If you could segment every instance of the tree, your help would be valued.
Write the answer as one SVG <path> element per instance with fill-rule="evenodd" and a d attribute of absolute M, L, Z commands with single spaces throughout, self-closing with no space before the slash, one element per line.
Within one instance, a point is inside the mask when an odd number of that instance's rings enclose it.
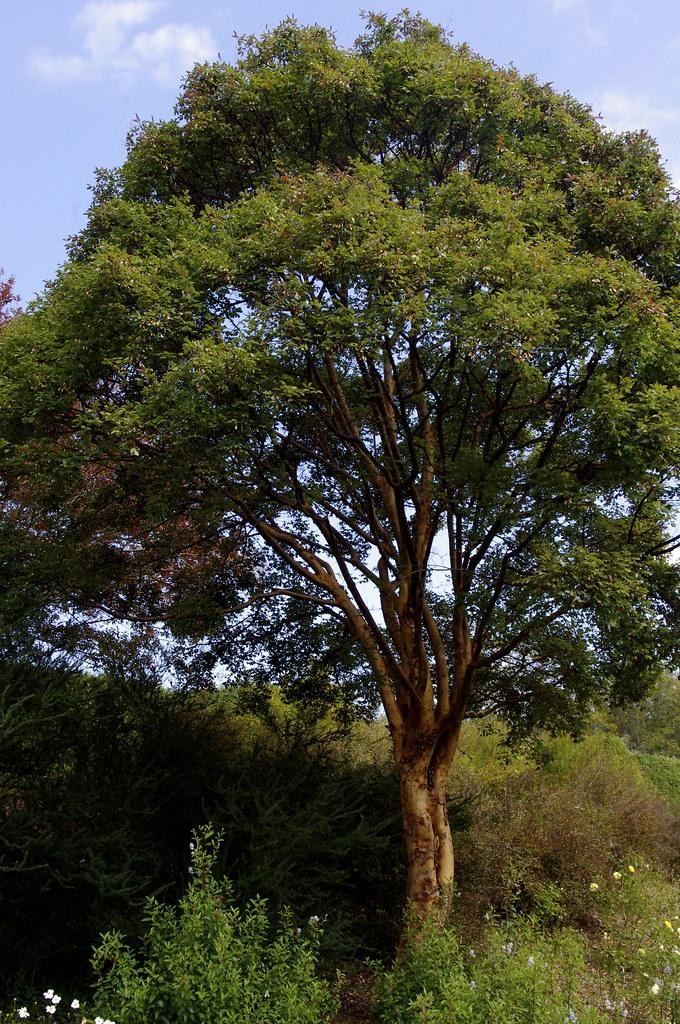
<path fill-rule="evenodd" d="M 16 576 L 37 580 L 41 552 L 54 551 L 41 595 L 63 608 L 102 609 L 128 621 L 173 623 L 223 654 L 246 658 L 233 627 L 250 636 L 306 604 L 359 647 L 372 670 L 389 725 L 399 779 L 408 869 L 407 893 L 420 919 L 445 907 L 455 868 L 445 785 L 465 715 L 500 714 L 520 733 L 537 725 L 574 730 L 595 697 L 641 695 L 660 665 L 677 657 L 677 569 L 666 557 L 679 544 L 671 529 L 678 455 L 678 211 L 653 141 L 644 133 L 611 135 L 576 100 L 483 60 L 424 20 L 375 16 L 352 50 L 341 50 L 328 32 L 287 21 L 264 37 L 243 40 L 238 64 L 200 64 L 188 75 L 172 121 L 137 125 L 122 169 L 99 176 L 88 225 L 72 243 L 69 261 L 32 311 L 4 333 L 0 357 L 7 515 L 25 547 Z"/>

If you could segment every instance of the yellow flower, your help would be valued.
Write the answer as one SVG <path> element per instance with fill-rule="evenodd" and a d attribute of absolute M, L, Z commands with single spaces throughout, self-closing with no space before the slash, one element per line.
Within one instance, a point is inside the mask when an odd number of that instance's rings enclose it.
<path fill-rule="evenodd" d="M 632 874 L 633 872 L 634 874 L 636 870 L 634 866 L 635 865 L 630 864 L 628 866 L 628 872 Z"/>
<path fill-rule="evenodd" d="M 617 871 L 613 871 L 613 877 L 615 880 L 619 880 L 623 877 L 622 876 L 621 872 Z"/>
<path fill-rule="evenodd" d="M 638 954 L 642 956 L 645 956 L 646 954 L 646 950 L 642 947 L 638 949 Z"/>
<path fill-rule="evenodd" d="M 666 919 L 664 922 L 665 927 L 672 931 L 673 929 L 674 931 L 674 927 L 671 921 Z"/>
<path fill-rule="evenodd" d="M 591 892 L 595 892 L 599 890 L 599 885 L 595 882 L 591 882 L 589 888 Z"/>

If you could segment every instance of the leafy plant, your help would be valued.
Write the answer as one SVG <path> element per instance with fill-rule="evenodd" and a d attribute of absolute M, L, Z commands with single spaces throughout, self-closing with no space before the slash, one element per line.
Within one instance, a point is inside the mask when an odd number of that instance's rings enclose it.
<path fill-rule="evenodd" d="M 511 925 L 502 926 L 492 923 L 487 927 L 480 948 L 464 948 L 452 930 L 435 928 L 429 925 L 418 935 L 411 935 L 401 956 L 391 970 L 377 978 L 377 1012 L 379 1020 L 389 1024 L 484 1024 L 491 1021 L 507 1024 L 597 1024 L 608 1019 L 599 1009 L 587 1003 L 582 986 L 587 970 L 582 939 L 572 931 L 559 931 L 549 938 L 528 923 L 516 921 Z"/>
<path fill-rule="evenodd" d="M 192 856 L 193 879 L 177 910 L 150 899 L 147 914 L 147 929 L 141 953 L 134 953 L 118 932 L 107 932 L 92 959 L 99 978 L 93 1002 L 120 1024 L 194 1024 L 198 1021 L 220 1024 L 319 1024 L 331 1020 L 337 1005 L 330 986 L 316 974 L 319 927 L 313 919 L 302 929 L 285 923 L 272 936 L 264 902 L 255 898 L 243 913 L 235 906 L 230 883 L 217 881 L 213 872 L 219 841 L 208 826 L 200 831 Z"/>

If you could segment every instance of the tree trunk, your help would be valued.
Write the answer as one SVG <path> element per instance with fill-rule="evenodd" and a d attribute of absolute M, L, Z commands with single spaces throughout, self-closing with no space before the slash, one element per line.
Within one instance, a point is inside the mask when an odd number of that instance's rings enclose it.
<path fill-rule="evenodd" d="M 413 922 L 417 925 L 432 916 L 442 921 L 448 909 L 454 878 L 454 857 L 452 837 L 448 819 L 446 784 L 448 764 L 433 765 L 428 760 L 399 765 L 403 828 L 407 866 L 407 897 Z"/>

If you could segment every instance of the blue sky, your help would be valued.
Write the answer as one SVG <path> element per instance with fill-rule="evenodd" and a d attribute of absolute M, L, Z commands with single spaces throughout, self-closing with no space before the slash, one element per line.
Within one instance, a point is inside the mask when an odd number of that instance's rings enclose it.
<path fill-rule="evenodd" d="M 288 16 L 333 27 L 341 44 L 349 45 L 361 30 L 360 6 L 393 14 L 406 4 L 360 0 L 356 9 L 321 0 L 256 0 L 242 5 L 196 0 L 190 5 L 180 0 L 12 0 L 3 12 L 3 32 L 0 42 L 0 85 L 5 102 L 4 154 L 0 164 L 0 183 L 4 200 L 0 229 L 0 265 L 15 276 L 17 289 L 25 302 L 37 292 L 64 259 L 64 239 L 82 226 L 95 166 L 116 166 L 124 158 L 126 134 L 134 118 L 167 117 L 171 112 L 183 71 L 198 59 L 234 56 L 234 34 L 257 33 Z M 680 3 L 676 0 L 483 0 L 421 1 L 410 6 L 500 64 L 513 63 L 522 73 L 531 73 L 588 103 L 614 129 L 645 127 L 656 137 L 675 181 L 680 185 Z"/>

